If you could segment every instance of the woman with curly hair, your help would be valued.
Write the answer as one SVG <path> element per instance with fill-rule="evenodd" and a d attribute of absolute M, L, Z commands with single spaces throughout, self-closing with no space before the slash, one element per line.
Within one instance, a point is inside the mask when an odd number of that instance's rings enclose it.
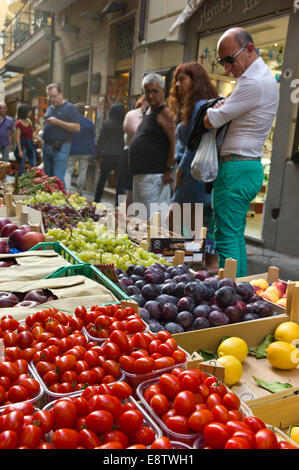
<path fill-rule="evenodd" d="M 196 152 L 188 149 L 187 144 L 195 118 L 200 108 L 207 100 L 219 97 L 216 87 L 213 84 L 204 68 L 197 62 L 193 61 L 179 65 L 174 72 L 168 103 L 171 113 L 176 120 L 177 124 L 177 138 L 175 159 L 177 163 L 176 178 L 172 202 L 181 204 L 181 224 L 184 219 L 183 210 L 183 204 L 187 203 L 191 204 L 191 226 L 194 231 L 196 203 L 204 203 L 204 225 L 208 227 L 210 226 L 212 212 L 211 209 L 211 195 L 205 191 L 205 184 L 194 179 L 191 174 L 191 163 Z M 217 269 L 218 258 L 213 247 L 213 242 L 209 233 L 206 243 L 206 250 L 205 255 L 207 268 L 214 273 Z M 182 224 L 181 231 L 183 235 L 188 236 Z M 173 214 L 171 207 L 170 209 L 170 221 Z M 171 224 L 173 227 L 173 220 Z"/>

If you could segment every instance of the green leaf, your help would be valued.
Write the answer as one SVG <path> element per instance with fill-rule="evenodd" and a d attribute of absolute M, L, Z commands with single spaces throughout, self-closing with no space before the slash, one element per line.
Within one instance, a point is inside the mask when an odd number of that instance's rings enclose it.
<path fill-rule="evenodd" d="M 265 351 L 270 344 L 274 341 L 274 336 L 271 334 L 269 334 L 257 348 L 253 349 L 250 349 L 249 347 L 249 354 L 255 356 L 257 360 L 258 359 L 263 359 L 267 357 L 267 356 Z"/>
<path fill-rule="evenodd" d="M 199 350 L 200 351 L 196 351 L 203 357 L 203 359 L 206 361 L 210 360 L 215 359 L 217 358 L 217 354 L 216 356 L 213 351 Z"/>
<path fill-rule="evenodd" d="M 292 388 L 292 385 L 288 383 L 274 382 L 267 382 L 252 376 L 259 386 L 273 393 L 279 392 L 284 390 L 287 389 Z"/>

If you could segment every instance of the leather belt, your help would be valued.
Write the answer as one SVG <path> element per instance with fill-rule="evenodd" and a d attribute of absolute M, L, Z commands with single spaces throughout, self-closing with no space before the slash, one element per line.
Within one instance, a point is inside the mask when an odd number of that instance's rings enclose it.
<path fill-rule="evenodd" d="M 228 155 L 220 156 L 220 158 L 221 162 L 232 161 L 260 161 L 261 159 L 261 157 L 248 157 L 241 155 L 234 154 L 230 154 Z"/>

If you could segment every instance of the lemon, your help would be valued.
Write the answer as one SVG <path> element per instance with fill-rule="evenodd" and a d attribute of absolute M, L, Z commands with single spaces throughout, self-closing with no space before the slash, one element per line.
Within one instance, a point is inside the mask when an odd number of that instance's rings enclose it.
<path fill-rule="evenodd" d="M 242 365 L 240 361 L 235 356 L 231 355 L 225 355 L 219 358 L 218 358 L 216 362 L 222 365 L 225 369 L 224 376 L 224 380 L 226 384 L 231 386 L 237 383 L 240 379 L 242 375 L 243 371 Z"/>
<path fill-rule="evenodd" d="M 299 361 L 299 351 L 296 347 L 289 343 L 284 341 L 275 341 L 269 345 L 265 351 L 267 355 L 267 358 L 271 365 L 276 368 L 286 370 L 294 369 L 298 365 Z"/>
<path fill-rule="evenodd" d="M 298 444 L 299 444 L 299 425 L 292 425 L 289 430 L 289 434 L 290 438 Z"/>
<path fill-rule="evenodd" d="M 299 325 L 294 322 L 290 321 L 288 322 L 284 322 L 279 325 L 276 329 L 274 333 L 274 336 L 277 341 L 284 341 L 290 343 L 294 340 L 299 339 Z"/>
<path fill-rule="evenodd" d="M 218 348 L 218 356 L 231 355 L 236 357 L 242 363 L 246 358 L 248 354 L 248 347 L 246 343 L 242 338 L 236 337 L 230 337 L 221 342 L 221 343 Z"/>

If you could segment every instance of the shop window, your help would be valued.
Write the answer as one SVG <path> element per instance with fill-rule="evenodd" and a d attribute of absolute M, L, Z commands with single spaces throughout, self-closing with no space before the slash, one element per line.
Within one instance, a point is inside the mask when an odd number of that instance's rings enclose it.
<path fill-rule="evenodd" d="M 120 70 L 124 68 L 130 68 L 133 54 L 134 40 L 134 35 L 135 21 L 134 19 L 125 23 L 118 25 L 116 33 L 116 70 Z"/>
<path fill-rule="evenodd" d="M 264 61 L 269 67 L 279 86 L 284 57 L 284 53 L 288 23 L 288 16 L 282 16 L 262 23 L 246 26 L 246 29 L 252 34 L 258 54 L 262 57 Z M 199 38 L 197 60 L 206 70 L 221 95 L 228 97 L 237 84 L 235 78 L 220 65 L 217 62 L 217 45 L 221 32 L 216 34 L 211 34 Z M 270 171 L 274 132 L 276 118 L 264 145 L 262 162 L 264 169 L 264 181 L 260 192 L 252 203 L 248 214 L 245 234 L 255 239 L 261 239 L 264 203 L 267 193 L 268 180 Z M 299 153 L 299 125 L 297 121 L 297 156 Z"/>

